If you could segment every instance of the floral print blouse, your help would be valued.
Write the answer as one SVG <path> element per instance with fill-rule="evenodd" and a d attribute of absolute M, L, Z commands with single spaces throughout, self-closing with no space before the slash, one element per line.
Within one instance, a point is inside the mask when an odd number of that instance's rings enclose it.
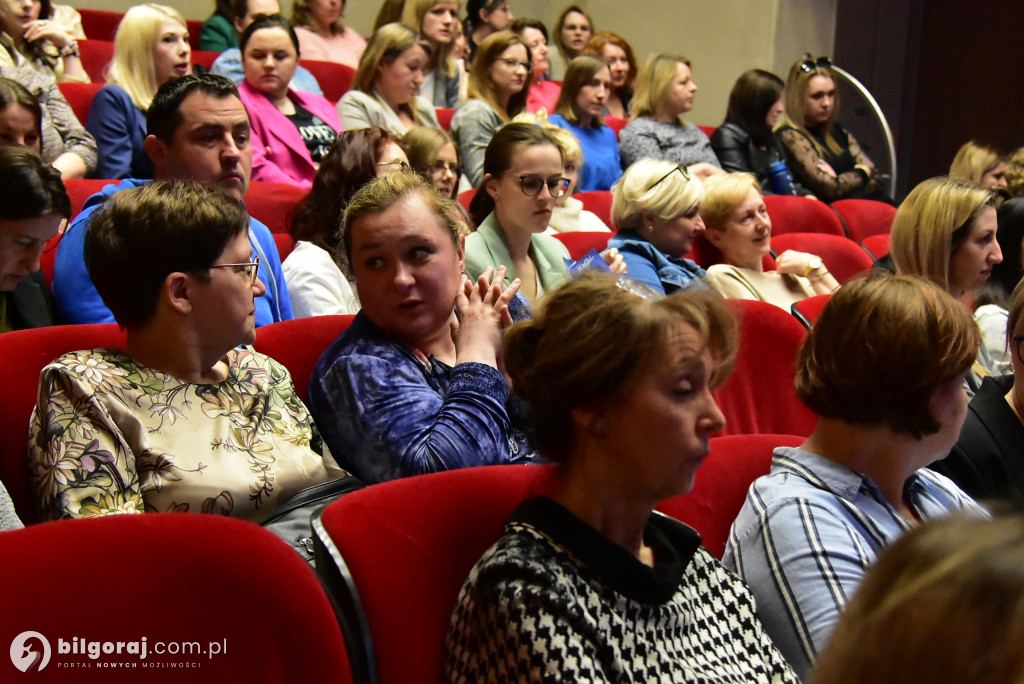
<path fill-rule="evenodd" d="M 30 423 L 29 462 L 42 520 L 112 514 L 162 511 L 215 513 L 259 521 L 292 493 L 342 474 L 329 471 L 320 453 L 321 439 L 306 408 L 296 396 L 288 370 L 273 360 L 256 352 L 234 349 L 225 356 L 229 377 L 217 384 L 191 384 L 140 364 L 117 349 L 97 349 L 67 353 L 45 367 L 41 375 L 38 402 Z"/>

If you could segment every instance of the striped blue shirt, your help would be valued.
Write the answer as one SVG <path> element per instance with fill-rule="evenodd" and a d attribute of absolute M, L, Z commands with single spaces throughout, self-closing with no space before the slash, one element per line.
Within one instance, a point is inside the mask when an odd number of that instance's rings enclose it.
<path fill-rule="evenodd" d="M 768 633 L 798 674 L 806 678 L 815 655 L 823 649 L 841 611 L 879 552 L 913 527 L 894 508 L 871 479 L 836 462 L 797 448 L 776 448 L 770 472 L 752 483 L 745 503 L 733 525 L 722 563 L 749 584 L 757 603 L 757 611 Z M 957 512 L 983 517 L 988 514 L 949 479 L 923 468 L 913 475 L 907 483 L 910 504 L 920 519 L 925 520 Z"/>

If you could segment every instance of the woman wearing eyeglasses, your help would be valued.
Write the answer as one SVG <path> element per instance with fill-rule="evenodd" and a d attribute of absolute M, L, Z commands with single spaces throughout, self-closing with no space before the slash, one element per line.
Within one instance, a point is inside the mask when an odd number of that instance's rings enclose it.
<path fill-rule="evenodd" d="M 501 31 L 488 36 L 478 47 L 469 78 L 469 100 L 456 112 L 451 125 L 451 133 L 461 151 L 466 178 L 473 187 L 479 187 L 484 180 L 484 155 L 492 138 L 499 129 L 525 108 L 531 81 L 532 64 L 530 51 L 523 39 L 511 31 Z"/>
<path fill-rule="evenodd" d="M 706 272 L 686 256 L 692 249 L 695 235 L 705 229 L 699 212 L 704 193 L 703 183 L 688 172 L 685 166 L 662 160 L 644 159 L 627 168 L 622 177 L 613 187 L 612 221 L 618 232 L 609 242 L 623 257 L 630 278 L 659 292 L 667 294 L 690 288 L 705 288 Z"/>
<path fill-rule="evenodd" d="M 466 228 L 456 204 L 439 196 L 426 181 L 414 174 L 392 173 L 371 181 L 354 196 L 344 215 L 343 243 L 363 308 L 352 324 L 324 353 L 314 369 L 309 394 L 310 408 L 333 455 L 354 474 L 369 483 L 470 466 L 503 464 L 527 460 L 532 453 L 508 408 L 509 389 L 497 361 L 503 331 L 511 322 L 507 307 L 518 286 L 502 287 L 503 271 L 486 270 L 479 278 L 467 278 L 460 239 Z"/>
<path fill-rule="evenodd" d="M 828 58 L 823 56 L 814 61 L 809 54 L 795 63 L 790 70 L 784 90 L 784 113 L 776 132 L 786 148 L 788 165 L 797 180 L 819 199 L 829 202 L 845 198 L 861 198 L 884 199 L 874 164 L 860 147 L 856 139 L 837 122 L 838 98 L 835 74 Z"/>
<path fill-rule="evenodd" d="M 143 512 L 204 512 L 259 521 L 292 493 L 342 474 L 321 455 L 321 442 L 308 412 L 296 395 L 288 370 L 266 356 L 239 347 L 255 340 L 255 298 L 265 291 L 247 233 L 249 219 L 242 202 L 196 181 L 158 181 L 116 193 L 93 215 L 85 241 L 85 258 L 93 283 L 125 333 L 125 349 L 94 349 L 67 353 L 42 370 L 38 402 L 31 421 L 29 463 L 41 517 L 45 520 Z"/>
<path fill-rule="evenodd" d="M 390 173 L 407 171 L 409 167 L 402 139 L 383 129 L 377 127 L 343 132 L 322 161 L 310 191 L 298 206 L 290 223 L 290 234 L 297 243 L 282 265 L 295 317 L 357 313 L 359 302 L 349 281 L 351 275 L 341 244 L 341 224 L 343 214 L 350 200 L 361 187 L 373 179 Z"/>
<path fill-rule="evenodd" d="M 344 131 L 378 126 L 400 136 L 410 129 L 421 125 L 439 127 L 432 102 L 420 96 L 419 91 L 424 79 L 424 68 L 428 64 L 432 50 L 430 44 L 409 27 L 399 23 L 385 24 L 374 33 L 362 57 L 350 90 L 339 100 L 338 109 Z"/>
<path fill-rule="evenodd" d="M 505 267 L 506 287 L 518 279 L 520 293 L 531 303 L 568 280 L 568 270 L 563 259 L 570 257 L 567 248 L 553 236 L 545 235 L 556 199 L 566 191 L 569 181 L 562 176 L 563 158 L 556 140 L 540 126 L 514 122 L 501 128 L 488 145 L 484 162 L 484 181 L 471 202 L 470 214 L 479 229 L 466 237 L 466 272 L 469 277 L 476 278 L 489 268 Z"/>

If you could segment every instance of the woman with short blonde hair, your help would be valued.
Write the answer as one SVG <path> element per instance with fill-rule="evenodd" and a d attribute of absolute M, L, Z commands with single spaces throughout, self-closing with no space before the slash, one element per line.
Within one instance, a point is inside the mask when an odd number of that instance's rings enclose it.
<path fill-rule="evenodd" d="M 692 108 L 697 86 L 693 80 L 690 60 L 680 55 L 658 54 L 647 58 L 640 70 L 631 107 L 631 121 L 619 134 L 619 144 L 623 167 L 642 159 L 661 159 L 686 166 L 689 174 L 704 178 L 723 172 L 706 134 L 693 124 L 683 120 L 681 116 Z"/>
<path fill-rule="evenodd" d="M 105 85 L 93 98 L 86 127 L 97 141 L 99 159 L 95 176 L 108 179 L 135 178 L 147 179 L 153 177 L 153 165 L 143 146 L 147 134 L 146 113 L 159 87 L 168 80 L 191 72 L 189 36 L 186 21 L 176 9 L 165 5 L 145 4 L 131 7 L 120 21 L 114 42 L 114 57 L 108 68 Z"/>
<path fill-rule="evenodd" d="M 433 103 L 418 94 L 423 81 L 423 71 L 431 59 L 432 47 L 423 37 L 404 24 L 392 23 L 383 26 L 374 32 L 361 59 L 350 89 L 340 100 L 337 107 L 344 131 L 381 126 L 399 137 L 412 128 L 422 125 L 439 127 Z"/>
<path fill-rule="evenodd" d="M 1005 174 L 1007 165 L 1002 156 L 994 149 L 969 141 L 959 149 L 951 164 L 949 172 L 950 177 L 967 180 L 988 189 L 999 190 L 1007 190 L 1008 184 Z"/>

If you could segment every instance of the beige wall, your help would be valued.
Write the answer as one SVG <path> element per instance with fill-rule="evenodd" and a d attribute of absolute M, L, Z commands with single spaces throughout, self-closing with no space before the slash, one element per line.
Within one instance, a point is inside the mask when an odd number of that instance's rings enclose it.
<path fill-rule="evenodd" d="M 805 51 L 818 55 L 830 55 L 832 51 L 836 0 L 576 0 L 593 18 L 597 28 L 614 30 L 631 42 L 640 60 L 656 52 L 680 53 L 694 62 L 694 77 L 700 89 L 690 120 L 697 124 L 716 125 L 723 119 L 729 92 L 735 80 L 744 70 L 757 67 L 773 70 L 784 78 L 791 63 Z M 515 15 L 537 17 L 552 27 L 565 3 L 540 0 L 511 0 Z M 350 0 L 347 12 L 348 23 L 366 36 L 372 28 L 380 2 Z M 214 0 L 178 0 L 172 3 L 189 19 L 205 18 L 212 12 Z M 80 0 L 74 5 L 124 11 L 134 3 L 128 0 Z M 291 0 L 281 0 L 286 14 L 290 11 Z"/>

